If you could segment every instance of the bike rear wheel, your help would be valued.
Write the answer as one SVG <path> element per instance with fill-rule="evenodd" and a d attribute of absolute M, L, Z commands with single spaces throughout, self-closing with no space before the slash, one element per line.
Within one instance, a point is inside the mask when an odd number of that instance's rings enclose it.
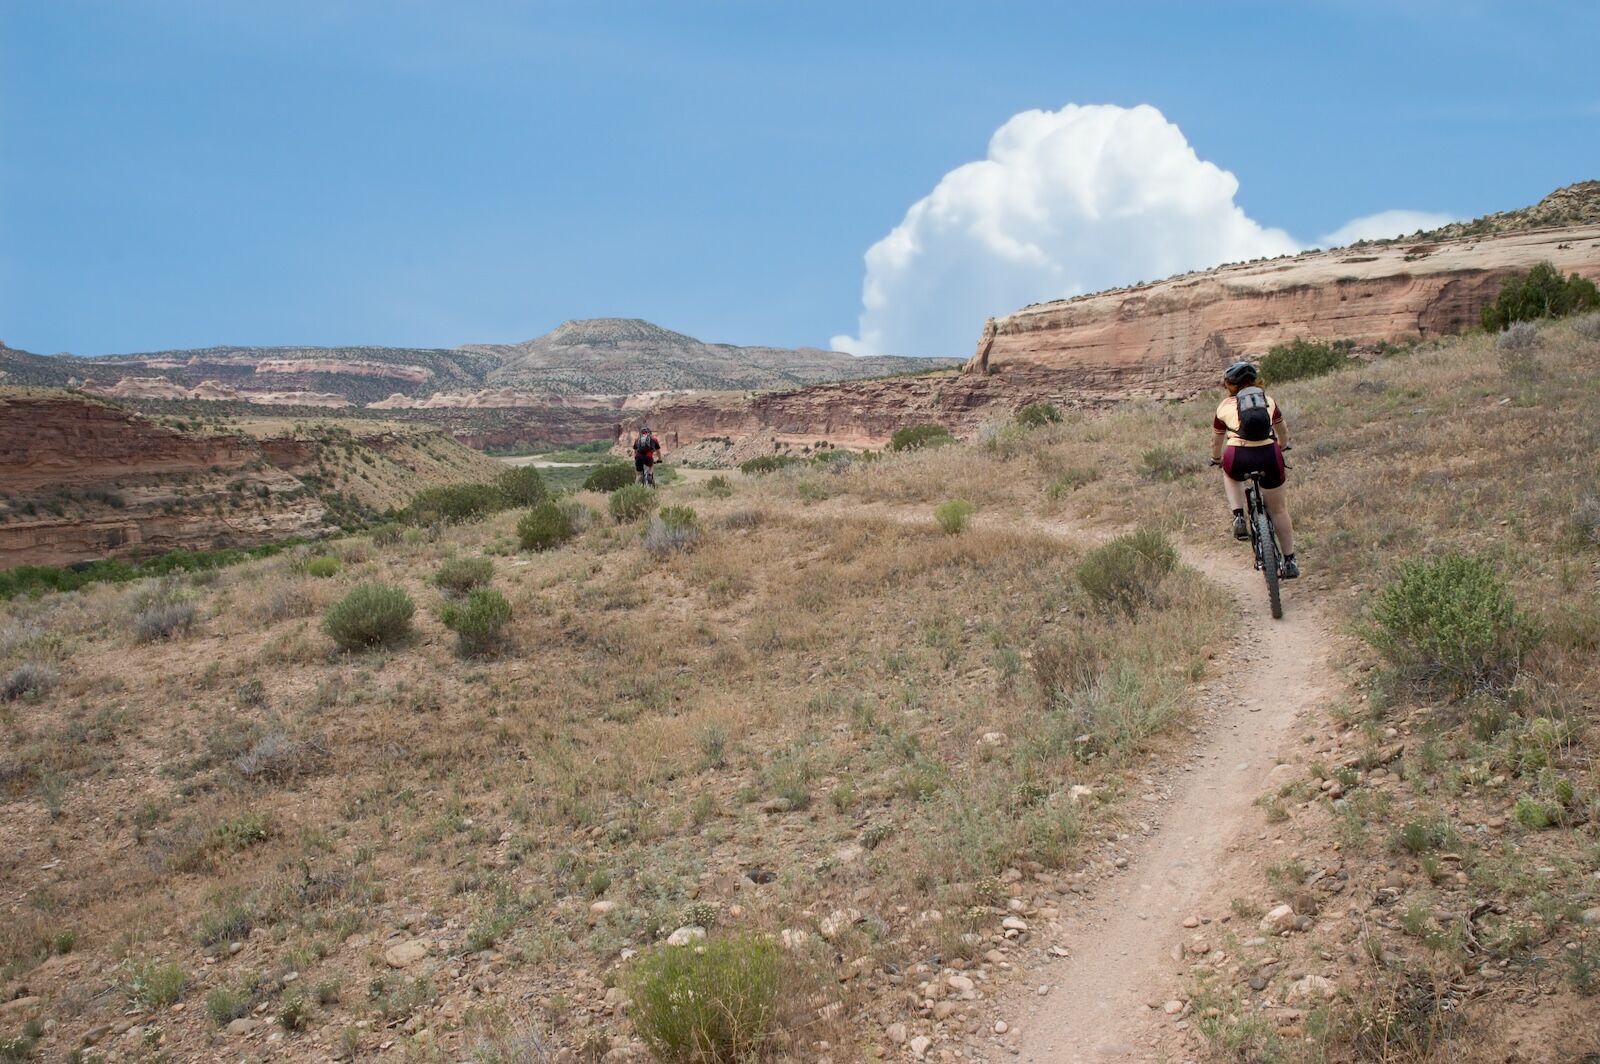
<path fill-rule="evenodd" d="M 1283 615 L 1280 588 L 1280 560 L 1271 521 L 1266 512 L 1258 511 L 1255 515 L 1257 542 L 1262 570 L 1267 586 L 1271 616 L 1275 619 L 1281 619 Z"/>

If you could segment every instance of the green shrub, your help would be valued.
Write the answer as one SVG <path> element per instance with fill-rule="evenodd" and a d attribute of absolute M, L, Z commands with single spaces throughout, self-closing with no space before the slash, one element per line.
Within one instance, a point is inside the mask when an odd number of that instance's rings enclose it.
<path fill-rule="evenodd" d="M 658 504 L 656 491 L 644 485 L 636 484 L 618 489 L 611 494 L 608 504 L 610 514 L 619 523 L 625 523 L 637 520 L 650 513 Z"/>
<path fill-rule="evenodd" d="M 1332 343 L 1297 338 L 1289 343 L 1275 346 L 1260 360 L 1259 366 L 1263 382 L 1274 385 L 1296 380 L 1318 377 L 1348 366 L 1353 362 L 1348 353 L 1350 345 L 1346 340 Z"/>
<path fill-rule="evenodd" d="M 1199 459 L 1186 452 L 1166 447 L 1157 447 L 1144 451 L 1141 457 L 1142 475 L 1153 480 L 1171 482 L 1196 473 L 1202 468 Z"/>
<path fill-rule="evenodd" d="M 759 475 L 772 473 L 796 464 L 800 460 L 792 456 L 780 454 L 770 454 L 756 457 L 740 464 L 739 468 L 741 472 L 747 475 Z"/>
<path fill-rule="evenodd" d="M 341 565 L 339 559 L 331 556 L 323 556 L 308 560 L 304 565 L 304 572 L 310 576 L 323 579 L 330 578 L 339 572 Z"/>
<path fill-rule="evenodd" d="M 719 474 L 711 477 L 706 481 L 704 486 L 707 493 L 713 497 L 724 498 L 730 497 L 733 493 L 733 488 L 726 476 Z"/>
<path fill-rule="evenodd" d="M 208 1017 L 219 1026 L 245 1015 L 251 1007 L 250 996 L 232 988 L 218 987 L 206 993 L 205 1006 Z"/>
<path fill-rule="evenodd" d="M 699 947 L 655 946 L 635 961 L 626 978 L 636 1030 L 657 1059 L 668 1064 L 734 1064 L 763 1058 L 775 1031 L 780 977 L 780 950 L 771 939 L 749 935 L 712 938 Z"/>
<path fill-rule="evenodd" d="M 426 525 L 439 521 L 457 523 L 480 518 L 504 508 L 503 496 L 496 486 L 489 484 L 462 484 L 429 488 L 417 493 L 407 508 L 407 515 L 413 524 Z"/>
<path fill-rule="evenodd" d="M 353 589 L 341 600 L 327 609 L 324 618 L 324 629 L 343 650 L 361 650 L 378 646 L 391 646 L 411 634 L 414 603 L 402 588 L 379 584 L 362 584 Z"/>
<path fill-rule="evenodd" d="M 575 534 L 572 516 L 557 503 L 548 500 L 531 509 L 519 522 L 517 528 L 520 543 L 523 549 L 537 552 L 555 548 L 571 539 Z"/>
<path fill-rule="evenodd" d="M 896 452 L 900 452 L 940 446 L 953 443 L 954 439 L 944 426 L 937 424 L 921 424 L 902 428 L 892 433 L 889 450 Z"/>
<path fill-rule="evenodd" d="M 493 564 L 490 559 L 482 557 L 447 559 L 438 569 L 431 580 L 435 586 L 452 593 L 463 594 L 489 583 L 493 573 Z"/>
<path fill-rule="evenodd" d="M 1517 822 L 1525 828 L 1536 831 L 1548 829 L 1559 821 L 1559 811 L 1532 797 L 1522 797 L 1515 803 L 1514 816 Z"/>
<path fill-rule="evenodd" d="M 1498 333 L 1514 322 L 1563 317 L 1600 308 L 1600 290 L 1595 283 L 1574 273 L 1564 279 L 1553 264 L 1547 261 L 1536 264 L 1527 274 L 1513 274 L 1508 277 L 1495 301 L 1481 311 L 1481 323 L 1487 331 Z"/>
<path fill-rule="evenodd" d="M 511 619 L 513 608 L 500 592 L 485 587 L 471 591 L 464 603 L 449 603 L 442 612 L 441 619 L 445 626 L 457 634 L 459 654 L 464 657 L 477 657 L 496 651 L 502 642 L 502 629 Z"/>
<path fill-rule="evenodd" d="M 32 662 L 25 662 L 10 672 L 0 683 L 0 701 L 11 701 L 27 698 L 41 698 L 53 688 L 59 679 L 58 673 L 51 667 Z"/>
<path fill-rule="evenodd" d="M 496 478 L 495 485 L 501 495 L 503 507 L 516 508 L 532 506 L 544 500 L 548 494 L 541 472 L 531 464 L 507 469 Z"/>
<path fill-rule="evenodd" d="M 1121 536 L 1087 554 L 1076 570 L 1079 583 L 1098 605 L 1131 613 L 1157 600 L 1161 584 L 1176 565 L 1177 552 L 1165 534 L 1155 529 L 1145 528 Z"/>
<path fill-rule="evenodd" d="M 396 545 L 401 541 L 404 530 L 398 522 L 386 521 L 372 527 L 369 532 L 369 538 L 374 546 L 382 548 Z"/>
<path fill-rule="evenodd" d="M 1366 637 L 1407 680 L 1425 688 L 1460 697 L 1476 689 L 1499 687 L 1515 677 L 1522 656 L 1536 638 L 1534 628 L 1516 605 L 1506 585 L 1487 561 L 1453 553 L 1406 563 L 1375 600 Z"/>
<path fill-rule="evenodd" d="M 684 506 L 670 506 L 662 509 L 658 515 L 652 518 L 644 537 L 644 546 L 657 555 L 669 554 L 688 549 L 697 542 L 700 535 L 697 516 L 692 508 Z"/>
<path fill-rule="evenodd" d="M 125 988 L 130 998 L 137 1003 L 151 1009 L 164 1008 L 177 1002 L 189 984 L 189 975 L 176 964 L 159 964 L 154 961 L 130 966 L 125 984 Z"/>
<path fill-rule="evenodd" d="M 975 508 L 970 502 L 961 499 L 947 500 L 935 508 L 934 515 L 940 527 L 945 534 L 954 535 L 964 531 Z"/>
<path fill-rule="evenodd" d="M 1024 427 L 1032 428 L 1061 423 L 1063 419 L 1061 411 L 1053 403 L 1043 402 L 1030 404 L 1022 408 L 1017 414 L 1015 419 L 1017 424 Z"/>
<path fill-rule="evenodd" d="M 582 483 L 583 490 L 595 491 L 609 493 L 630 485 L 634 484 L 636 477 L 635 471 L 624 463 L 609 462 L 596 467 Z"/>

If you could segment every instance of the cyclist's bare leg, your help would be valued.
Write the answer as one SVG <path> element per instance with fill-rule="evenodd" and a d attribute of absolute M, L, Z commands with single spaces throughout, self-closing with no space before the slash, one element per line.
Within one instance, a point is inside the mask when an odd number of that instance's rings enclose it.
<path fill-rule="evenodd" d="M 1246 504 L 1245 499 L 1244 485 L 1242 481 L 1234 480 L 1224 472 L 1222 476 L 1226 497 L 1230 510 L 1243 510 Z"/>
<path fill-rule="evenodd" d="M 1287 556 L 1295 553 L 1293 526 L 1287 503 L 1286 488 L 1281 486 L 1273 489 L 1263 489 L 1263 497 L 1274 526 L 1282 553 Z"/>

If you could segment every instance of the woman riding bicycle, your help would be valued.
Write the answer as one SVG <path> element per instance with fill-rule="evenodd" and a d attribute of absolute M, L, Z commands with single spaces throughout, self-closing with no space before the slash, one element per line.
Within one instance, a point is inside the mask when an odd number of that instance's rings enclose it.
<path fill-rule="evenodd" d="M 1245 518 L 1244 480 L 1253 472 L 1261 472 L 1262 493 L 1283 553 L 1282 578 L 1293 579 L 1300 575 L 1295 557 L 1294 534 L 1284 486 L 1287 473 L 1283 453 L 1290 445 L 1281 410 L 1259 385 L 1259 372 L 1254 364 L 1242 361 L 1229 366 L 1223 376 L 1228 395 L 1217 408 L 1213 423 L 1212 460 L 1223 468 L 1225 494 L 1232 513 L 1232 533 L 1237 540 L 1249 539 Z"/>

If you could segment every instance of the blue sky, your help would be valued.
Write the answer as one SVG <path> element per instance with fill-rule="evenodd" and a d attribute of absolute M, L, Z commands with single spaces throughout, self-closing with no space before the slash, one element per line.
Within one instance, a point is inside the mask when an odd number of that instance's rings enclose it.
<path fill-rule="evenodd" d="M 1400 208 L 1470 216 L 1531 203 L 1558 185 L 1600 176 L 1600 83 L 1575 44 L 1600 40 L 1600 5 L 1407 2 L 1097 4 L 867 0 L 518 3 L 368 0 L 7 0 L 0 8 L 0 339 L 28 350 L 87 354 L 228 343 L 451 345 L 530 338 L 571 317 L 640 316 L 712 341 L 816 346 L 855 329 L 862 306 L 863 256 L 954 168 L 984 157 L 991 136 L 1018 112 L 1094 103 L 1155 106 L 1199 156 L 1238 177 L 1236 203 L 1255 222 L 1309 242 L 1359 216 Z M 939 344 L 966 355 L 983 321 Z"/>

